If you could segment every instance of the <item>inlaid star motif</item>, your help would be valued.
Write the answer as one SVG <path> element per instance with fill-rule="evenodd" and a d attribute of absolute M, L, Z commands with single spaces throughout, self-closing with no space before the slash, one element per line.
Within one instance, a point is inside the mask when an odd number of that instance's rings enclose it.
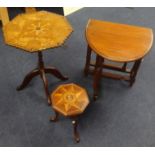
<path fill-rule="evenodd" d="M 79 114 L 83 112 L 87 105 L 88 105 L 89 101 L 86 91 L 81 87 L 77 86 L 79 85 L 71 84 L 66 84 L 58 87 L 52 94 L 52 99 L 53 107 L 58 111 L 66 116 L 74 115 L 75 114 Z"/>
<path fill-rule="evenodd" d="M 20 48 L 21 48 L 29 52 L 37 52 L 48 48 L 52 48 L 57 47 L 63 44 L 65 40 L 66 40 L 73 30 L 71 26 L 68 22 L 66 18 L 63 16 L 45 11 L 41 11 L 37 12 L 28 14 L 23 14 L 19 15 L 16 17 L 10 22 L 3 27 L 5 42 L 10 45 Z"/>

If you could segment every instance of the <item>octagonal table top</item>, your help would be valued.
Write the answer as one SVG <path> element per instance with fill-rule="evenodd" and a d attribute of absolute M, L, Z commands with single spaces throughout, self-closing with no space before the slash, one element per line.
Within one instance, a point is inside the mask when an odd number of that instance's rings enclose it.
<path fill-rule="evenodd" d="M 32 13 L 25 14 L 27 13 L 21 14 L 19 15 L 3 27 L 4 37 L 6 43 L 13 46 L 23 49 L 26 51 L 31 52 L 36 52 L 44 50 L 44 49 L 57 47 L 62 45 L 69 36 L 73 30 L 72 26 L 70 24 L 67 20 L 66 17 L 53 13 L 45 11 L 40 11 Z"/>
<path fill-rule="evenodd" d="M 80 86 L 77 85 L 73 83 L 69 84 L 64 84 L 57 87 L 55 91 L 51 94 L 52 105 L 55 110 L 59 112 L 65 116 L 72 116 L 77 115 L 83 113 L 83 112 L 89 103 L 89 99 L 86 90 Z"/>
<path fill-rule="evenodd" d="M 153 41 L 153 34 L 152 29 L 144 27 L 116 23 L 105 21 L 98 20 L 94 19 L 90 19 L 86 28 L 86 38 L 88 43 L 92 50 L 104 58 L 114 61 L 119 62 L 127 62 L 134 61 L 143 57 L 148 53 L 152 45 Z"/>

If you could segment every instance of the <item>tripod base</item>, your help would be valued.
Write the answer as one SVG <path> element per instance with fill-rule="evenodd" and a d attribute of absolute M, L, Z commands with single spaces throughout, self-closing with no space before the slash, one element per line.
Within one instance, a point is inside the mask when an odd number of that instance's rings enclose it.
<path fill-rule="evenodd" d="M 80 141 L 80 136 L 77 129 L 78 125 L 77 117 L 69 117 L 72 119 L 73 133 L 74 139 L 76 143 L 79 143 Z M 59 118 L 59 113 L 57 111 L 53 111 L 55 112 L 54 116 L 50 117 L 50 122 L 57 122 Z"/>
<path fill-rule="evenodd" d="M 60 71 L 53 67 L 46 67 L 45 69 L 43 61 L 42 54 L 40 51 L 38 54 L 39 57 L 38 62 L 39 66 L 38 64 L 39 67 L 33 70 L 28 74 L 27 74 L 22 83 L 18 88 L 17 86 L 17 91 L 23 90 L 23 89 L 27 87 L 27 86 L 34 77 L 40 75 L 41 79 L 42 79 L 45 91 L 46 96 L 48 101 L 48 104 L 51 105 L 51 102 L 49 94 L 48 86 L 48 82 L 46 77 L 46 73 L 54 75 L 55 77 L 59 79 L 65 81 L 63 80 L 68 80 L 68 77 L 62 75 Z"/>

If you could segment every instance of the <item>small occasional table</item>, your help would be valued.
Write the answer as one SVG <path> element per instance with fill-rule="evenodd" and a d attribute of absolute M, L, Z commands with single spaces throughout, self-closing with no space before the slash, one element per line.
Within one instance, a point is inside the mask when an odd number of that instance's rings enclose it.
<path fill-rule="evenodd" d="M 12 21 L 5 25 L 3 29 L 5 41 L 8 45 L 14 46 L 18 48 L 20 48 L 30 53 L 37 53 L 38 55 L 38 66 L 27 75 L 20 86 L 16 90 L 20 90 L 24 89 L 35 76 L 40 75 L 44 85 L 45 93 L 47 97 L 49 105 L 51 103 L 50 100 L 48 86 L 48 82 L 46 78 L 45 74 L 48 73 L 53 75 L 59 79 L 63 80 L 67 80 L 68 78 L 62 75 L 59 70 L 58 70 L 54 67 L 46 67 L 44 66 L 42 50 L 49 48 L 53 48 L 61 46 L 73 30 L 71 26 L 68 22 L 66 18 L 63 16 L 52 13 L 45 11 L 40 11 L 38 12 L 26 14 L 21 14 L 14 18 Z"/>
<path fill-rule="evenodd" d="M 93 87 L 94 91 L 94 99 L 96 99 L 98 95 L 98 89 L 99 83 L 101 76 L 106 77 L 117 79 L 122 79 L 130 82 L 130 86 L 132 86 L 135 81 L 136 76 L 140 65 L 143 58 L 149 51 L 152 45 L 153 41 L 153 34 L 152 29 L 149 28 L 130 25 L 116 23 L 91 19 L 90 19 L 86 28 L 86 39 L 88 43 L 86 62 L 85 69 L 84 68 L 85 75 L 89 75 L 87 74 L 90 73 L 94 75 Z M 106 64 L 104 60 L 105 59 L 109 60 L 111 61 L 123 63 L 122 67 L 118 67 L 113 65 Z M 91 62 L 91 55 L 93 50 L 96 54 L 96 61 L 95 63 Z M 126 75 L 116 74 L 109 72 L 105 71 L 105 69 L 107 70 L 111 70 L 120 72 L 124 73 L 129 75 Z M 127 67 L 127 62 L 134 62 L 134 63 L 133 67 L 129 70 Z"/>
<path fill-rule="evenodd" d="M 51 121 L 57 121 L 59 113 L 65 116 L 65 117 L 69 117 L 73 120 L 72 121 L 74 132 L 73 131 L 75 140 L 77 142 L 81 141 L 79 135 L 77 131 L 77 116 L 83 113 L 86 108 L 87 107 L 89 103 L 89 99 L 87 93 L 85 89 L 78 85 L 73 83 L 69 83 L 71 84 L 64 84 L 59 86 L 55 89 L 51 95 L 52 105 L 52 107 L 55 111 L 55 116 L 51 118 Z"/>

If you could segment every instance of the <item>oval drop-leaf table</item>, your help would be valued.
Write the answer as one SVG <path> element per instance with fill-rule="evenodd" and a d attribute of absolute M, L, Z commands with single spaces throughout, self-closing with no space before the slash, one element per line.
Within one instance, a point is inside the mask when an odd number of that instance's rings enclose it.
<path fill-rule="evenodd" d="M 118 79 L 122 79 L 130 82 L 131 87 L 132 86 L 135 80 L 136 75 L 140 65 L 142 59 L 149 51 L 152 45 L 153 41 L 153 34 L 152 29 L 144 27 L 130 25 L 110 22 L 93 19 L 90 19 L 87 25 L 86 30 L 86 38 L 88 45 L 86 63 L 84 71 L 86 76 L 88 73 L 92 73 L 94 76 L 94 80 L 93 84 L 94 90 L 94 99 L 96 99 L 98 95 L 98 87 L 100 79 L 101 76 L 106 77 L 108 77 Z M 104 63 L 104 59 L 105 59 L 116 62 L 122 62 L 123 66 L 122 67 L 118 67 L 113 65 L 108 65 Z M 108 69 L 118 71 L 129 74 L 129 76 L 124 76 L 116 74 L 105 72 L 101 70 Z M 91 51 L 94 51 L 97 55 L 95 64 L 91 62 L 90 63 L 91 57 Z M 134 62 L 134 64 L 131 70 L 126 69 L 128 61 L 129 62 Z M 90 70 L 90 66 L 95 68 L 92 70 Z"/>

